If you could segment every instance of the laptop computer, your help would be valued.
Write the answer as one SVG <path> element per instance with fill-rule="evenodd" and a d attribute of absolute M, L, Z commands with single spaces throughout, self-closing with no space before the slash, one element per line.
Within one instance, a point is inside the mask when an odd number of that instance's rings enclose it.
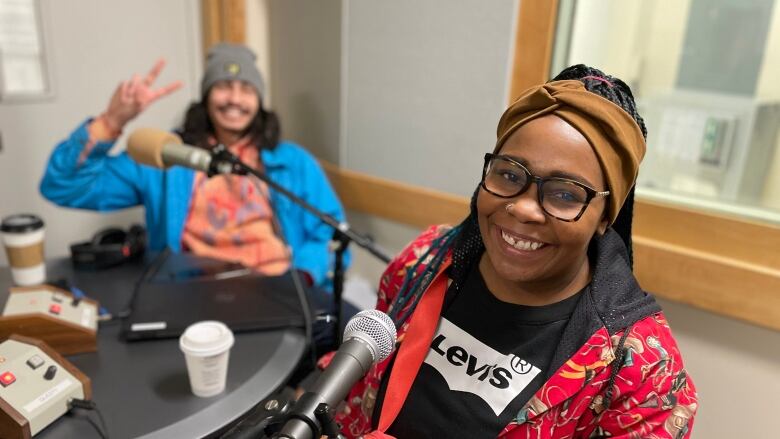
<path fill-rule="evenodd" d="M 174 254 L 168 256 L 158 269 L 139 284 L 132 302 L 130 315 L 123 320 L 122 335 L 127 341 L 179 337 L 190 324 L 203 320 L 217 320 L 224 323 L 235 332 L 305 326 L 302 308 L 291 273 L 280 276 L 264 276 L 228 263 L 188 255 Z"/>

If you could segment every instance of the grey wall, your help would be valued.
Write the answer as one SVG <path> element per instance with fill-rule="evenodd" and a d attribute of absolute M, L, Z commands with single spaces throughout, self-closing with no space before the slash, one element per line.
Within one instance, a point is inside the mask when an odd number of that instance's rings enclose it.
<path fill-rule="evenodd" d="M 270 53 L 259 55 L 270 57 L 273 108 L 280 115 L 284 137 L 301 143 L 322 158 L 365 173 L 463 195 L 469 195 L 478 181 L 483 153 L 492 149 L 497 121 L 505 106 L 516 0 L 492 1 L 489 8 L 480 0 L 436 1 L 326 0 L 265 0 L 267 4 Z M 427 172 L 433 162 L 440 172 Z M 250 16 L 249 24 L 265 21 Z"/>
<path fill-rule="evenodd" d="M 270 57 L 272 106 L 281 119 L 283 137 L 303 145 L 318 156 L 334 163 L 339 163 L 340 89 L 341 55 L 341 0 L 308 1 L 304 0 L 269 0 L 267 5 L 270 53 L 258 55 Z M 248 21 L 251 26 L 254 20 L 250 16 Z"/>
<path fill-rule="evenodd" d="M 507 84 L 516 0 L 485 1 L 479 0 L 402 1 L 360 0 L 345 2 L 343 81 L 347 89 L 342 93 L 342 166 L 361 172 L 462 195 L 469 195 L 475 188 L 481 172 L 482 154 L 493 149 L 496 123 L 506 104 Z"/>
<path fill-rule="evenodd" d="M 197 93 L 197 82 L 201 71 L 199 2 L 184 0 L 169 1 L 141 0 L 130 2 L 118 0 L 41 0 L 48 57 L 51 67 L 54 97 L 40 101 L 12 103 L 0 102 L 0 130 L 5 146 L 0 154 L 0 216 L 18 212 L 34 212 L 43 217 L 47 225 L 46 256 L 67 255 L 69 243 L 88 238 L 97 230 L 108 225 L 126 225 L 132 221 L 143 222 L 143 211 L 137 208 L 114 214 L 100 214 L 56 207 L 42 198 L 37 189 L 49 154 L 57 142 L 68 134 L 89 115 L 96 115 L 104 110 L 114 89 L 121 79 L 129 79 L 134 72 L 145 74 L 159 56 L 165 57 L 169 63 L 159 80 L 161 84 L 177 79 L 185 81 L 185 88 L 157 103 L 126 129 L 126 134 L 136 127 L 147 126 L 167 129 L 179 122 L 186 106 Z M 6 254 L 0 255 L 0 265 L 7 265 Z M 122 138 L 117 149 L 124 147 Z"/>
<path fill-rule="evenodd" d="M 687 370 L 696 386 L 699 399 L 699 406 L 693 429 L 693 438 L 716 439 L 749 438 L 768 439 L 777 437 L 777 396 L 780 391 L 780 332 L 762 328 L 671 301 L 661 300 L 661 304 L 680 348 Z"/>
<path fill-rule="evenodd" d="M 249 17 L 250 25 L 268 21 L 270 53 L 259 55 L 270 57 L 272 107 L 280 116 L 285 138 L 299 142 L 320 157 L 361 172 L 465 195 L 473 190 L 478 179 L 482 154 L 492 149 L 497 121 L 505 106 L 516 0 L 493 1 L 488 9 L 480 0 L 444 1 L 312 0 L 266 0 L 268 20 Z M 430 163 L 436 163 L 441 172 L 434 174 L 427 172 Z"/>

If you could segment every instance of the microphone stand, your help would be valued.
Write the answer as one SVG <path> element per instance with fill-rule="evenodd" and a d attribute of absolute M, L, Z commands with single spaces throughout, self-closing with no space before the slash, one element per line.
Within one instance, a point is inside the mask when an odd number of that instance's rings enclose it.
<path fill-rule="evenodd" d="M 389 263 L 392 259 L 385 253 L 369 238 L 354 231 L 347 222 L 338 220 L 332 216 L 316 208 L 290 191 L 271 180 L 268 176 L 244 163 L 223 145 L 219 143 L 211 152 L 212 158 L 207 175 L 211 177 L 217 174 L 232 173 L 242 175 L 251 174 L 301 207 L 315 216 L 324 223 L 332 227 L 334 231 L 333 240 L 335 244 L 334 253 L 335 257 L 332 281 L 335 302 L 337 309 L 335 331 L 335 341 L 340 342 L 340 330 L 342 319 L 342 312 L 341 308 L 344 280 L 344 265 L 343 258 L 349 244 L 353 242 L 385 263 Z"/>
<path fill-rule="evenodd" d="M 302 394 L 297 403 L 290 391 L 283 391 L 262 401 L 246 418 L 218 437 L 224 439 L 290 438 L 286 435 L 281 437 L 281 431 L 289 420 L 296 419 L 303 421 L 311 429 L 312 439 L 318 439 L 322 436 L 334 439 L 344 439 L 339 431 L 338 426 L 334 420 L 331 407 L 325 403 L 317 403 L 318 398 L 316 394 L 309 392 Z M 294 409 L 303 405 L 307 409 L 312 407 L 312 404 L 316 404 L 314 410 L 315 419 L 312 419 L 304 414 L 305 409 Z"/>
<path fill-rule="evenodd" d="M 349 245 L 352 241 L 385 263 L 389 263 L 391 258 L 386 254 L 369 238 L 354 231 L 349 224 L 323 212 L 270 179 L 263 173 L 247 165 L 232 153 L 223 145 L 219 144 L 211 152 L 212 159 L 207 173 L 209 177 L 219 174 L 253 175 L 271 188 L 280 193 L 334 229 L 333 241 L 336 246 L 334 250 L 335 257 L 333 275 L 333 288 L 336 310 L 335 340 L 339 343 L 341 337 L 340 330 L 342 318 L 341 304 L 344 280 L 344 268 L 343 257 Z M 260 409 L 222 436 L 233 438 L 268 437 L 259 435 L 270 435 L 275 438 L 280 429 L 288 419 L 301 419 L 312 429 L 312 437 L 318 439 L 321 433 L 330 438 L 340 437 L 329 406 L 325 403 L 317 404 L 314 411 L 317 421 L 311 419 L 305 414 L 305 410 L 292 409 L 292 397 L 282 394 L 261 402 Z M 317 402 L 317 395 L 307 392 L 302 395 L 297 406 L 308 406 Z"/>

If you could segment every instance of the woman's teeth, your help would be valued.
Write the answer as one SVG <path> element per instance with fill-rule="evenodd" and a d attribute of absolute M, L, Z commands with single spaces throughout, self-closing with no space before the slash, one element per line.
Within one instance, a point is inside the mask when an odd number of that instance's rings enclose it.
<path fill-rule="evenodd" d="M 502 230 L 501 235 L 504 241 L 511 246 L 519 250 L 533 251 L 538 249 L 544 245 L 543 243 L 527 241 L 519 239 L 517 239 L 503 231 Z"/>

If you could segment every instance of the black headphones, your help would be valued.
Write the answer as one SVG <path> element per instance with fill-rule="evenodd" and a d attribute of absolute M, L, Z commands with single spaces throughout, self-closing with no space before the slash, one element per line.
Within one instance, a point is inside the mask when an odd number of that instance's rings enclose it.
<path fill-rule="evenodd" d="M 75 243 L 70 246 L 71 258 L 75 268 L 95 270 L 111 267 L 139 257 L 144 253 L 146 246 L 146 233 L 145 228 L 137 224 L 131 226 L 127 232 L 118 228 L 107 228 L 96 233 L 90 241 Z"/>

